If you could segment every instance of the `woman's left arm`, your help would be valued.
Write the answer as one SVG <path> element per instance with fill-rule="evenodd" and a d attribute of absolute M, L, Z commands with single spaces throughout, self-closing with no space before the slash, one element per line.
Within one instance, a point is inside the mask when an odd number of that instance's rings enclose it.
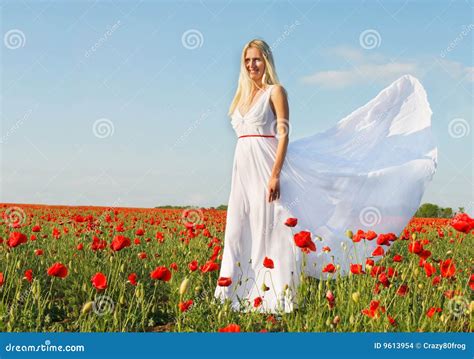
<path fill-rule="evenodd" d="M 277 136 L 279 140 L 277 150 L 275 162 L 272 171 L 268 186 L 269 188 L 269 193 L 268 200 L 270 202 L 280 197 L 280 184 L 279 182 L 280 174 L 286 154 L 289 138 L 289 108 L 287 96 L 285 89 L 280 85 L 275 85 L 270 98 L 274 108 L 277 122 Z"/>

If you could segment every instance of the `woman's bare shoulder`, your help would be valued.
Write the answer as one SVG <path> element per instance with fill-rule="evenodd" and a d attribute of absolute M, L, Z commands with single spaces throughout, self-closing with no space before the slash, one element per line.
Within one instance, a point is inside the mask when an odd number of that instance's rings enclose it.
<path fill-rule="evenodd" d="M 274 84 L 273 86 L 272 84 L 271 96 L 274 97 L 287 97 L 287 92 L 283 85 L 279 84 Z"/>

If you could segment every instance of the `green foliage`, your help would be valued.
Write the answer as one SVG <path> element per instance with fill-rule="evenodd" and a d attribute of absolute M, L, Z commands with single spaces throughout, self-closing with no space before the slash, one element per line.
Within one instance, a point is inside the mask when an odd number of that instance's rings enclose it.
<path fill-rule="evenodd" d="M 439 206 L 435 204 L 429 203 L 423 203 L 418 209 L 414 216 L 414 217 L 423 218 L 452 218 L 454 214 L 452 208 L 449 207 L 445 208 Z M 461 206 L 460 208 L 460 212 L 462 212 L 463 208 Z"/>

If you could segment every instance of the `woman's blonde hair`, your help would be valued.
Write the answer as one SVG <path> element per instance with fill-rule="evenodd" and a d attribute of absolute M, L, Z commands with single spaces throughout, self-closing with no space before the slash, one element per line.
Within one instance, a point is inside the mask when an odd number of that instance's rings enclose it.
<path fill-rule="evenodd" d="M 256 48 L 260 50 L 265 64 L 265 73 L 263 74 L 262 83 L 270 85 L 275 84 L 280 84 L 275 68 L 273 57 L 270 47 L 265 41 L 258 39 L 254 39 L 245 44 L 242 50 L 240 72 L 237 89 L 232 102 L 230 106 L 228 115 L 231 116 L 238 105 L 244 100 L 249 106 L 251 91 L 252 93 L 253 82 L 249 75 L 245 65 L 245 57 L 247 49 L 252 48 Z"/>

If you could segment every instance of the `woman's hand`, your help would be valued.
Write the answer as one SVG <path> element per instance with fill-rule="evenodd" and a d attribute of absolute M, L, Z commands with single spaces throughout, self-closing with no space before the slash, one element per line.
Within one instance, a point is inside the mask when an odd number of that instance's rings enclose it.
<path fill-rule="evenodd" d="M 268 198 L 268 202 L 272 202 L 272 201 L 277 199 L 280 198 L 280 182 L 279 177 L 271 177 L 268 183 L 268 189 L 269 193 Z"/>

